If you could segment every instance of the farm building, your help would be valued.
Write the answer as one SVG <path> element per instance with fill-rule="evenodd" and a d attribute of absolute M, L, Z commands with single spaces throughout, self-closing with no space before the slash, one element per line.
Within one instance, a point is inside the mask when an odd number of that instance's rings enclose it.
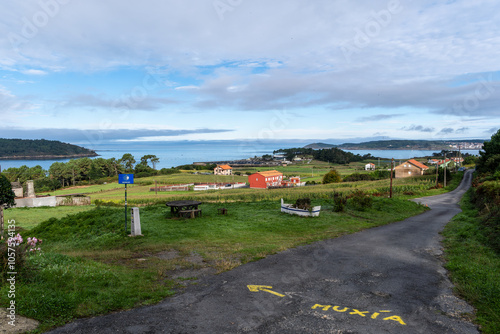
<path fill-rule="evenodd" d="M 413 159 L 411 159 L 395 167 L 395 176 L 396 178 L 400 178 L 416 176 L 423 175 L 424 171 L 430 168 L 421 163 Z"/>
<path fill-rule="evenodd" d="M 260 188 L 265 189 L 271 187 L 281 187 L 283 179 L 283 175 L 280 171 L 272 170 L 270 171 L 258 172 L 248 176 L 249 183 L 251 188 Z"/>
<path fill-rule="evenodd" d="M 282 186 L 285 187 L 290 187 L 301 186 L 302 184 L 299 176 L 294 176 L 296 177 L 290 177 L 289 180 L 285 181 L 282 181 Z"/>
<path fill-rule="evenodd" d="M 371 163 L 369 163 L 365 165 L 365 170 L 375 170 L 376 168 L 375 164 Z"/>
<path fill-rule="evenodd" d="M 226 164 L 227 165 L 217 165 L 214 169 L 214 175 L 232 175 L 232 167 Z"/>

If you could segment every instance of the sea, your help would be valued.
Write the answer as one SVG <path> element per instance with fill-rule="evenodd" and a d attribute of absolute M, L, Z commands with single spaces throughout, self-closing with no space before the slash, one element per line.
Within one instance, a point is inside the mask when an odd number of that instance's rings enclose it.
<path fill-rule="evenodd" d="M 174 167 L 198 162 L 229 161 L 250 158 L 267 154 L 273 154 L 274 150 L 297 147 L 302 147 L 313 142 L 311 141 L 275 141 L 245 140 L 233 141 L 224 140 L 219 141 L 184 141 L 150 142 L 125 142 L 106 144 L 102 144 L 97 147 L 87 147 L 96 151 L 99 156 L 106 159 L 113 158 L 119 159 L 126 153 L 132 154 L 138 163 L 142 156 L 151 154 L 159 157 L 159 162 L 156 166 L 157 169 Z M 402 160 L 418 157 L 429 156 L 439 151 L 423 150 L 345 150 L 357 154 L 363 155 L 370 154 L 375 158 Z M 23 166 L 32 167 L 39 165 L 46 171 L 55 161 L 66 162 L 71 159 L 52 159 L 50 160 L 0 160 L 0 169 L 4 170 L 11 167 L 19 167 Z M 479 150 L 463 150 L 462 153 L 478 154 Z"/>

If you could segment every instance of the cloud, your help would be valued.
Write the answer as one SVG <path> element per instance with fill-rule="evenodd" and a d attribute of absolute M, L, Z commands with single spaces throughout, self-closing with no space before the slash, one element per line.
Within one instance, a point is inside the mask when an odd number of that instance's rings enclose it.
<path fill-rule="evenodd" d="M 412 125 L 407 127 L 403 127 L 399 130 L 409 131 L 426 132 L 428 133 L 436 131 L 435 130 L 434 128 L 430 127 L 425 127 L 421 125 Z"/>
<path fill-rule="evenodd" d="M 491 135 L 495 133 L 500 130 L 500 126 L 498 127 L 494 127 L 484 131 L 484 133 Z"/>
<path fill-rule="evenodd" d="M 167 105 L 178 103 L 172 99 L 149 96 L 132 96 L 123 95 L 119 98 L 112 98 L 99 96 L 88 94 L 80 94 L 82 95 L 73 96 L 64 101 L 58 103 L 60 108 L 71 107 L 94 107 L 101 108 L 124 109 L 134 110 L 153 111 L 160 109 Z"/>
<path fill-rule="evenodd" d="M 13 118 L 19 116 L 19 113 L 33 108 L 35 106 L 28 101 L 27 101 L 14 95 L 13 93 L 1 86 L 0 87 L 0 111 L 2 112 L 2 116 L 4 123 L 9 117 Z"/>
<path fill-rule="evenodd" d="M 188 85 L 186 86 L 180 86 L 175 88 L 175 90 L 195 90 L 200 88 L 197 86 L 192 85 Z"/>
<path fill-rule="evenodd" d="M 129 0 L 87 1 L 60 1 L 53 15 L 47 15 L 47 23 L 27 35 L 23 18 L 44 17 L 42 2 L 7 1 L 3 7 L 4 19 L 0 24 L 0 33 L 8 38 L 0 40 L 0 69 L 34 75 L 47 73 L 43 80 L 48 80 L 53 73 L 84 73 L 89 75 L 130 69 L 157 68 L 162 80 L 172 85 L 168 95 L 159 89 L 138 100 L 120 98 L 113 83 L 99 83 L 102 94 L 83 94 L 66 98 L 56 97 L 60 107 L 72 106 L 86 108 L 122 108 L 144 111 L 162 110 L 174 104 L 178 106 L 185 101 L 187 109 L 214 112 L 225 110 L 248 112 L 282 109 L 292 110 L 321 109 L 328 113 L 348 113 L 359 122 L 371 122 L 400 116 L 392 113 L 408 108 L 429 118 L 458 117 L 466 118 L 483 116 L 497 119 L 500 102 L 500 80 L 497 61 L 500 57 L 499 21 L 500 2 L 491 0 L 477 2 L 464 0 L 441 2 L 423 0 L 418 2 L 400 1 L 332 1 L 328 0 L 225 1 L 230 9 L 223 13 L 218 12 L 211 1 L 202 1 L 194 6 L 189 1 L 151 0 L 145 4 Z M 400 4 L 383 23 L 373 13 L 387 13 L 390 2 Z M 431 127 L 416 126 L 406 131 L 433 132 Z M 348 57 L 341 47 L 347 44 L 353 47 Z M 12 35 L 22 37 L 21 43 L 13 45 Z M 363 107 L 362 118 L 356 111 Z"/>
<path fill-rule="evenodd" d="M 377 114 L 377 115 L 362 117 L 359 118 L 355 121 L 361 122 L 365 122 L 378 121 L 385 120 L 393 118 L 402 116 L 402 114 Z"/>
<path fill-rule="evenodd" d="M 3 128 L 0 128 L 0 133 L 2 138 L 42 139 L 53 140 L 58 140 L 66 142 L 85 144 L 88 146 L 94 146 L 120 140 L 128 140 L 151 137 L 173 137 L 192 134 L 220 133 L 234 131 L 230 129 L 178 129 L 174 130 L 170 129 L 89 129 L 58 129 L 54 128 L 44 129 Z"/>
<path fill-rule="evenodd" d="M 451 128 L 445 128 L 441 129 L 438 133 L 438 135 L 447 135 L 451 134 L 455 132 L 455 130 Z"/>
<path fill-rule="evenodd" d="M 48 72 L 41 70 L 33 69 L 30 69 L 21 71 L 23 74 L 32 75 L 44 75 L 48 74 Z"/>

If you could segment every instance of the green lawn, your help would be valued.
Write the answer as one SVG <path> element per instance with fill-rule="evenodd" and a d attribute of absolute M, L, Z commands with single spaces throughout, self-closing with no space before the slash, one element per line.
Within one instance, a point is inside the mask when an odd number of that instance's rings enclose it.
<path fill-rule="evenodd" d="M 447 263 L 446 267 L 449 271 L 457 292 L 476 308 L 475 322 L 480 325 L 481 333 L 495 334 L 500 332 L 500 254 L 494 252 L 492 248 L 486 245 L 485 238 L 480 231 L 480 219 L 477 211 L 470 202 L 469 193 L 462 199 L 461 206 L 463 212 L 454 217 L 444 230 Z"/>
<path fill-rule="evenodd" d="M 14 220 L 16 223 L 16 227 L 29 230 L 38 225 L 42 222 L 50 218 L 61 218 L 73 214 L 89 210 L 95 206 L 60 206 L 56 207 L 23 208 L 10 208 L 4 210 L 5 221 Z"/>

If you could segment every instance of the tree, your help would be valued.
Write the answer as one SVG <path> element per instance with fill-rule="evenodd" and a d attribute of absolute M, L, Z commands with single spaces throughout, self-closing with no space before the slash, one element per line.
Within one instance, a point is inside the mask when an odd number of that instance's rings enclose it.
<path fill-rule="evenodd" d="M 65 164 L 61 162 L 54 162 L 49 168 L 49 173 L 51 178 L 55 179 L 60 180 L 63 188 L 65 184 L 64 181 L 65 181 L 64 174 L 64 166 Z"/>
<path fill-rule="evenodd" d="M 142 157 L 141 156 L 141 160 L 139 164 L 145 166 L 145 167 L 149 167 L 148 165 L 148 161 L 151 161 L 152 167 L 155 171 L 156 167 L 156 165 L 159 161 L 159 158 L 156 157 L 156 155 L 146 155 Z"/>
<path fill-rule="evenodd" d="M 333 169 L 324 175 L 322 184 L 335 183 L 341 182 L 342 179 L 339 173 L 334 169 Z"/>
<path fill-rule="evenodd" d="M 500 128 L 491 138 L 491 140 L 484 142 L 483 151 L 479 152 L 480 156 L 478 160 L 477 167 L 477 171 L 480 173 L 493 173 L 500 170 Z"/>
<path fill-rule="evenodd" d="M 134 169 L 134 165 L 136 162 L 136 161 L 132 154 L 128 153 L 127 153 L 123 155 L 119 162 L 124 168 L 126 172 L 130 172 Z"/>
<path fill-rule="evenodd" d="M 4 222 L 3 209 L 4 207 L 8 208 L 15 205 L 15 195 L 12 189 L 11 183 L 9 181 L 4 175 L 0 174 L 0 232 L 3 238 L 4 230 Z"/>

